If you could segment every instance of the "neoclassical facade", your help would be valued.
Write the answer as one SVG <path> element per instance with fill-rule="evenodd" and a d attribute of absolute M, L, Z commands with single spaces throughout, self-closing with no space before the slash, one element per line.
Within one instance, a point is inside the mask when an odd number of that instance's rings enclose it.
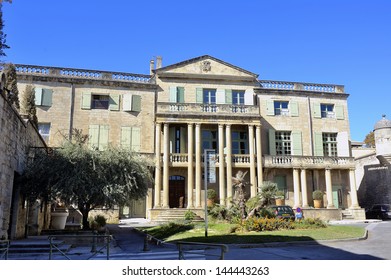
<path fill-rule="evenodd" d="M 256 74 L 213 57 L 206 55 L 163 67 L 161 58 L 151 62 L 151 74 L 147 75 L 24 65 L 17 65 L 20 92 L 28 83 L 35 86 L 41 132 L 52 147 L 58 144 L 62 133 L 78 128 L 89 133 L 91 146 L 103 149 L 107 144 L 119 145 L 149 157 L 155 161 L 155 181 L 145 202 L 137 202 L 138 208 L 133 204 L 129 206 L 129 216 L 143 208 L 145 217 L 155 219 L 169 209 L 191 209 L 201 213 L 204 206 L 204 150 L 215 151 L 215 181 L 207 186 L 216 190 L 220 204 L 229 205 L 233 195 L 232 178 L 239 171 L 247 172 L 246 178 L 251 184 L 246 191 L 247 197 L 255 196 L 263 181 L 274 181 L 285 194 L 286 203 L 296 208 L 300 207 L 309 210 L 313 207 L 312 192 L 319 189 L 325 192 L 323 207 L 340 213 L 344 210 L 356 217 L 363 217 L 358 203 L 354 172 L 355 166 L 350 149 L 350 135 L 347 102 L 348 95 L 342 85 L 318 84 L 260 80 Z"/>

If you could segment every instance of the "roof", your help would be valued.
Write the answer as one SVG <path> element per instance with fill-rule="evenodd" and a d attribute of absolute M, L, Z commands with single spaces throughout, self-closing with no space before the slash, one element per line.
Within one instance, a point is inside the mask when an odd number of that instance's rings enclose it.
<path fill-rule="evenodd" d="M 152 71 L 156 73 L 165 71 L 193 63 L 207 59 L 213 60 L 217 62 L 225 65 L 228 67 L 230 67 L 242 72 L 246 73 L 256 78 L 258 77 L 258 74 L 253 73 L 249 71 L 226 62 L 216 58 L 209 55 L 204 55 L 202 56 L 201 56 L 190 59 L 174 64 L 163 67 L 154 70 Z"/>
<path fill-rule="evenodd" d="M 390 128 L 391 130 L 391 121 L 386 118 L 386 115 L 383 115 L 381 120 L 380 120 L 375 124 L 374 129 L 374 130 L 386 128 Z"/>

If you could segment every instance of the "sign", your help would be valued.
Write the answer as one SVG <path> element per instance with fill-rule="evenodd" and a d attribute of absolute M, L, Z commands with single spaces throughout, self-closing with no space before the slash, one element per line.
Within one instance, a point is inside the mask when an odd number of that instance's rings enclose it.
<path fill-rule="evenodd" d="M 205 161 L 204 163 L 206 167 L 207 165 L 206 172 L 207 170 L 206 176 L 208 184 L 209 183 L 216 183 L 216 155 L 215 150 L 205 150 Z"/>

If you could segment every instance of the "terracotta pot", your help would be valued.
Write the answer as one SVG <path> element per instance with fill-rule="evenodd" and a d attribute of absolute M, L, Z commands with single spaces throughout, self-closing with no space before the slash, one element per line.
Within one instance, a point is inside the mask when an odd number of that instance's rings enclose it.
<path fill-rule="evenodd" d="M 283 199 L 275 199 L 275 201 L 277 206 L 285 205 L 285 200 Z"/>
<path fill-rule="evenodd" d="M 322 208 L 322 200 L 314 200 L 314 207 L 317 208 Z"/>

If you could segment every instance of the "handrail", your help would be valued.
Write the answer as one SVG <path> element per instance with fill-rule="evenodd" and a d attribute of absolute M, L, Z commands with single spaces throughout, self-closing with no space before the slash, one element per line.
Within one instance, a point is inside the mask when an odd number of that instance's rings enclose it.
<path fill-rule="evenodd" d="M 7 260 L 8 259 L 8 255 L 9 247 L 10 243 L 9 240 L 0 240 L 0 259 L 4 257 L 4 260 Z"/>
<path fill-rule="evenodd" d="M 179 253 L 179 260 L 185 260 L 185 252 L 188 254 L 195 254 L 200 255 L 199 251 L 198 253 L 192 253 L 190 249 L 186 251 L 184 248 L 186 245 L 190 245 L 193 249 L 198 246 L 207 247 L 204 249 L 207 249 L 211 247 L 215 247 L 220 249 L 220 254 L 207 254 L 205 253 L 201 255 L 207 256 L 211 256 L 220 257 L 217 259 L 222 260 L 224 260 L 224 254 L 228 252 L 228 246 L 224 244 L 201 243 L 197 242 L 185 242 L 180 241 L 176 242 Z"/>
<path fill-rule="evenodd" d="M 109 260 L 110 258 L 110 243 L 112 239 L 112 235 L 107 235 L 94 234 L 90 235 L 52 235 L 48 236 L 48 237 L 50 244 L 49 260 L 52 260 L 53 249 L 61 253 L 60 254 L 64 256 L 66 259 L 71 260 L 64 251 L 59 248 L 53 241 L 53 239 L 70 238 L 92 238 L 92 247 L 91 252 L 92 254 L 86 259 L 88 260 L 98 254 L 101 250 L 106 249 L 106 259 Z M 97 238 L 104 238 L 105 242 L 103 243 L 104 245 L 98 249 L 96 248 L 97 244 Z"/>

